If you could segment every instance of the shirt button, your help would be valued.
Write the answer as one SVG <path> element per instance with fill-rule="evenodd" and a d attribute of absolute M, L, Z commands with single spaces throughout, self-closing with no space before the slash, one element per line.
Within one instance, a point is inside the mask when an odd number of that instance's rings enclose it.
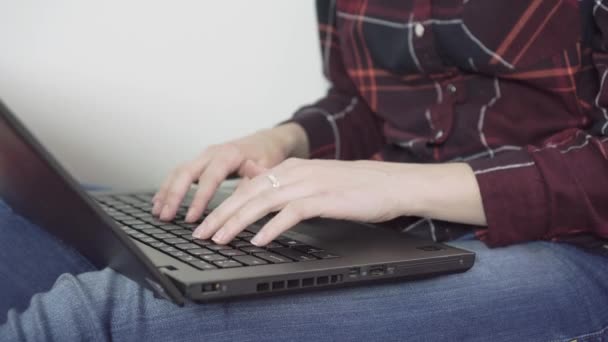
<path fill-rule="evenodd" d="M 457 89 L 457 87 L 453 84 L 448 84 L 447 87 L 447 91 L 452 94 L 456 93 Z"/>
<path fill-rule="evenodd" d="M 420 23 L 417 23 L 414 27 L 414 31 L 415 33 L 418 38 L 422 37 L 424 34 L 425 30 L 424 26 Z"/>

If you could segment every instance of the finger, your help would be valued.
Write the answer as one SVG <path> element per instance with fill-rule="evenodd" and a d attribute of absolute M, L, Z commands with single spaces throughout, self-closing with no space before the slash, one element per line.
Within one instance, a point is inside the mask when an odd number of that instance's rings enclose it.
<path fill-rule="evenodd" d="M 172 220 L 175 216 L 177 211 L 192 183 L 196 177 L 196 173 L 192 166 L 188 165 L 178 168 L 178 171 L 173 178 L 171 183 L 166 191 L 166 195 L 163 201 L 163 207 L 160 214 L 160 219 L 166 221 Z"/>
<path fill-rule="evenodd" d="M 176 177 L 179 172 L 180 168 L 176 168 L 178 169 L 173 170 L 161 186 L 159 190 L 155 195 L 152 200 L 154 204 L 152 212 L 154 216 L 160 216 L 165 204 L 168 193 Z M 194 161 L 188 164 L 193 168 L 195 174 L 200 174 L 209 159 L 209 154 L 206 149 L 201 156 Z"/>
<path fill-rule="evenodd" d="M 152 211 L 153 215 L 158 216 L 160 215 L 167 192 L 171 183 L 172 183 L 175 172 L 176 171 L 172 171 L 162 184 L 160 188 L 153 198 L 153 207 Z"/>
<path fill-rule="evenodd" d="M 256 177 L 268 170 L 268 169 L 264 167 L 258 163 L 252 160 L 246 160 L 241 167 L 239 171 L 239 174 L 243 177 L 249 178 L 251 179 Z"/>
<path fill-rule="evenodd" d="M 290 202 L 300 198 L 304 198 L 310 196 L 313 191 L 310 186 L 300 185 L 295 184 L 279 189 L 271 189 L 253 198 L 245 204 L 233 215 L 226 222 L 213 236 L 213 240 L 219 244 L 224 244 L 230 242 L 236 235 L 249 226 L 268 214 L 279 210 L 283 208 Z"/>
<path fill-rule="evenodd" d="M 232 215 L 242 206 L 254 197 L 271 188 L 271 184 L 265 173 L 253 179 L 237 191 L 236 191 L 207 216 L 201 225 L 194 231 L 193 236 L 200 239 L 207 239 L 217 232 Z"/>
<path fill-rule="evenodd" d="M 323 196 L 312 196 L 293 201 L 288 204 L 274 217 L 257 233 L 251 241 L 251 243 L 257 246 L 263 246 L 269 243 L 283 233 L 294 226 L 301 221 L 315 217 L 322 216 L 324 203 L 325 201 Z"/>
<path fill-rule="evenodd" d="M 230 173 L 239 168 L 239 167 L 242 162 L 242 158 L 238 155 L 233 155 L 214 158 L 205 169 L 199 179 L 199 184 L 193 200 L 186 216 L 186 222 L 194 222 L 200 218 L 217 189 Z"/>

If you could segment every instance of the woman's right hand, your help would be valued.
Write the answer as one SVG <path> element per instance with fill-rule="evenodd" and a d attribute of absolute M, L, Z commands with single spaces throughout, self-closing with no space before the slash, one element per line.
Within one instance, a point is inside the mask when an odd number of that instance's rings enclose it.
<path fill-rule="evenodd" d="M 298 124 L 289 123 L 270 129 L 261 131 L 236 140 L 206 148 L 197 158 L 174 169 L 166 179 L 153 199 L 153 214 L 159 216 L 161 220 L 169 221 L 174 218 L 182 202 L 192 183 L 198 181 L 199 186 L 185 219 L 188 222 L 195 222 L 201 217 L 209 202 L 219 186 L 231 174 L 236 172 L 242 177 L 250 177 L 260 172 L 259 168 L 271 168 L 289 157 L 307 158 L 308 152 L 308 143 L 305 131 Z"/>

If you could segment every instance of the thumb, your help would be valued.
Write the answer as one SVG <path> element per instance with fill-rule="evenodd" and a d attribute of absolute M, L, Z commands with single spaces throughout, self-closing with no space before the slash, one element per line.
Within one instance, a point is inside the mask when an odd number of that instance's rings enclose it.
<path fill-rule="evenodd" d="M 252 160 L 247 160 L 241 167 L 239 171 L 239 173 L 242 177 L 246 177 L 251 179 L 257 176 L 267 170 L 267 169 L 256 162 Z"/>

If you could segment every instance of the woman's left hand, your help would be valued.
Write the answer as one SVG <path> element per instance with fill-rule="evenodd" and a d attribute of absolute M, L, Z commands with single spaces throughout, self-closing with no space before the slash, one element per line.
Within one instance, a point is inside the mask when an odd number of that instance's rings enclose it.
<path fill-rule="evenodd" d="M 414 189 L 415 178 L 405 175 L 408 165 L 373 161 L 345 161 L 289 159 L 271 169 L 265 169 L 250 162 L 249 167 L 257 170 L 257 175 L 251 179 L 244 179 L 233 194 L 209 215 L 194 233 L 194 237 L 202 239 L 212 238 L 216 243 L 226 244 L 248 226 L 272 212 L 279 212 L 259 232 L 251 242 L 259 246 L 265 245 L 302 220 L 318 217 L 369 222 L 382 222 L 399 216 L 415 214 L 416 197 L 414 193 L 404 197 L 404 193 Z M 409 164 L 410 168 L 416 168 L 416 164 Z M 407 183 L 412 183 L 410 188 Z"/>

